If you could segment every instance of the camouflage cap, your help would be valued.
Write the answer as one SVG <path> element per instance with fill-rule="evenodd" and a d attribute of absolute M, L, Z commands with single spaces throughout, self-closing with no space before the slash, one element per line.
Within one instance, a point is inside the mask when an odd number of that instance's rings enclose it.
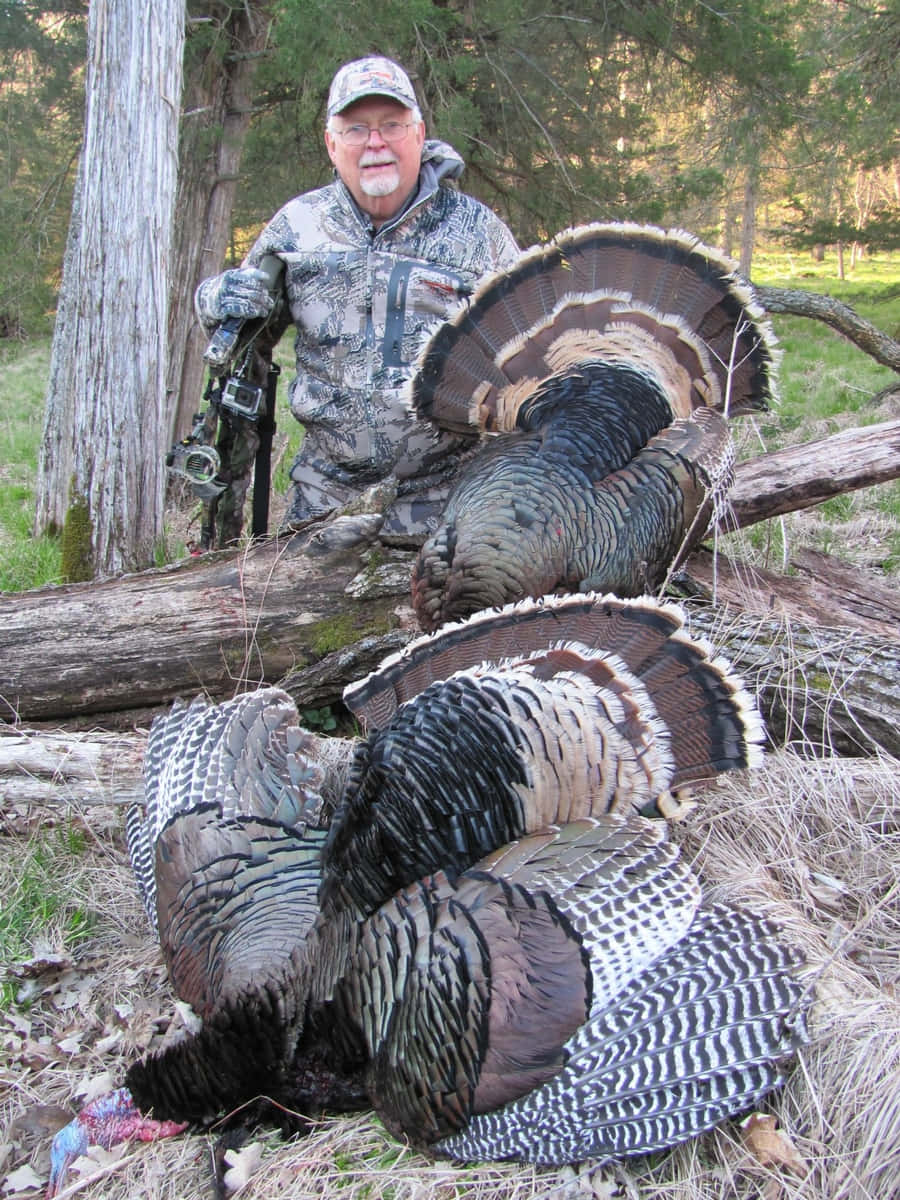
<path fill-rule="evenodd" d="M 362 98 L 371 95 L 382 95 L 390 97 L 410 109 L 417 107 L 417 101 L 413 87 L 407 74 L 398 64 L 384 57 L 369 57 L 347 63 L 340 68 L 335 75 L 329 91 L 326 114 L 329 119 Z"/>

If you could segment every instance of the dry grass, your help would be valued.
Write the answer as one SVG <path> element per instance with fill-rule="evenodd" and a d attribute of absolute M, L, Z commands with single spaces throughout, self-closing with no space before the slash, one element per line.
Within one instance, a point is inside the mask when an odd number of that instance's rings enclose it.
<path fill-rule="evenodd" d="M 806 760 L 792 751 L 771 755 L 755 775 L 732 777 L 706 792 L 699 807 L 672 832 L 705 879 L 709 895 L 765 910 L 805 948 L 818 997 L 811 1022 L 811 1041 L 770 1110 L 778 1118 L 793 1165 L 765 1162 L 748 1152 L 738 1122 L 671 1152 L 612 1168 L 557 1171 L 505 1164 L 466 1168 L 429 1161 L 395 1142 L 368 1116 L 324 1121 L 307 1136 L 284 1142 L 270 1130 L 259 1129 L 260 1161 L 240 1195 L 248 1200 L 320 1196 L 430 1200 L 471 1197 L 499 1200 L 621 1196 L 637 1200 L 886 1200 L 900 1195 L 900 819 L 898 768 L 894 760 Z M 70 965 L 32 981 L 33 997 L 0 1017 L 0 1178 L 30 1165 L 40 1179 L 46 1179 L 49 1141 L 47 1104 L 72 1108 L 120 1079 L 127 1063 L 146 1046 L 157 1043 L 173 1012 L 159 955 L 145 927 L 126 866 L 120 806 L 100 805 L 66 811 L 24 803 L 3 811 L 4 850 L 0 870 L 0 905 L 14 897 L 23 855 L 55 823 L 75 824 L 86 835 L 82 852 L 59 862 L 67 891 L 95 916 L 92 938 L 79 947 Z M 212 1136 L 193 1135 L 84 1160 L 68 1194 L 111 1200 L 140 1196 L 192 1200 L 210 1195 Z"/>

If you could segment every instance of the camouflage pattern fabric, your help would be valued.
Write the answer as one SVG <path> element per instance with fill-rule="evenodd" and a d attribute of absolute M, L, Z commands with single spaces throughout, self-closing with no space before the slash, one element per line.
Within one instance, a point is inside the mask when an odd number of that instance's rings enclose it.
<path fill-rule="evenodd" d="M 227 464 L 219 474 L 228 487 L 213 503 L 214 542 L 215 548 L 224 548 L 240 541 L 244 522 L 244 511 L 247 495 L 253 476 L 254 461 L 261 440 L 255 423 L 223 411 L 219 415 L 216 446 L 223 464 Z"/>
<path fill-rule="evenodd" d="M 286 529 L 342 507 L 370 485 L 393 475 L 398 483 L 398 500 L 386 515 L 382 538 L 411 544 L 422 541 L 437 522 L 461 456 L 472 447 L 472 439 L 440 431 L 415 417 L 406 397 L 406 385 L 427 338 L 473 291 L 483 276 L 512 265 L 520 253 L 511 233 L 489 208 L 446 184 L 462 172 L 462 159 L 445 143 L 426 141 L 417 192 L 402 213 L 376 230 L 340 180 L 291 200 L 269 222 L 247 256 L 244 266 L 256 266 L 267 253 L 284 260 L 287 305 L 279 335 L 290 321 L 297 329 L 295 344 L 297 375 L 289 389 L 290 407 L 307 432 L 291 471 L 294 487 L 285 521 Z M 203 320 L 202 291 L 216 293 L 207 280 L 198 291 L 198 310 Z"/>
<path fill-rule="evenodd" d="M 204 506 L 203 526 L 200 542 L 202 549 L 220 549 L 238 543 L 242 535 L 247 494 L 254 477 L 254 466 L 261 439 L 257 422 L 222 408 L 213 400 L 204 415 L 204 436 L 208 444 L 215 445 L 221 459 L 221 467 L 217 477 L 228 485 L 223 492 Z M 265 388 L 271 355 L 271 346 L 264 345 L 262 351 L 254 351 L 246 377 Z"/>

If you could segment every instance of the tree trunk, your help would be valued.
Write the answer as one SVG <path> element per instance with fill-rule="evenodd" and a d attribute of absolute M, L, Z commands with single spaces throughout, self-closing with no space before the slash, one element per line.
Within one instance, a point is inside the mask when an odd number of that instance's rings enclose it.
<path fill-rule="evenodd" d="M 745 278 L 750 279 L 753 247 L 755 239 L 756 219 L 757 181 L 755 168 L 748 167 L 745 182 L 742 214 L 741 235 L 740 271 Z"/>
<path fill-rule="evenodd" d="M 69 542 L 77 548 L 76 576 L 107 575 L 149 566 L 162 531 L 164 492 L 164 456 L 169 426 L 165 384 L 169 253 L 177 169 L 176 142 L 181 90 L 184 4 L 175 0 L 140 7 L 127 0 L 93 0 L 89 8 L 85 132 L 54 335 L 45 422 L 39 458 L 35 528 L 72 530 L 80 519 L 80 536 Z"/>
<path fill-rule="evenodd" d="M 207 337 L 194 316 L 193 294 L 199 281 L 223 269 L 231 228 L 231 217 L 243 148 L 252 113 L 251 88 L 259 56 L 265 48 L 269 34 L 268 1 L 227 8 L 216 2 L 206 5 L 218 25 L 216 38 L 210 43 L 204 36 L 205 22 L 193 38 L 188 27 L 185 61 L 184 111 L 181 123 L 177 209 L 179 218 L 174 232 L 170 294 L 168 390 L 176 397 L 170 442 L 190 431 L 192 414 L 201 409 L 205 367 L 202 357 Z"/>

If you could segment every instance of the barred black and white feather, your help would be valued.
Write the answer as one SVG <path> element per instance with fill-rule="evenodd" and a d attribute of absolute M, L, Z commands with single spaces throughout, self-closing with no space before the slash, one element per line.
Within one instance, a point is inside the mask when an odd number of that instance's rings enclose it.
<path fill-rule="evenodd" d="M 190 705 L 178 703 L 151 728 L 145 767 L 145 809 L 133 808 L 128 815 L 129 846 L 138 887 L 161 945 L 173 990 L 202 1020 L 202 1029 L 190 1038 L 132 1066 L 126 1080 L 135 1100 L 146 1108 L 178 1114 L 178 1119 L 202 1119 L 263 1092 L 278 1093 L 306 1018 L 306 985 L 302 962 L 307 935 L 317 917 L 321 854 L 327 818 L 321 792 L 326 773 L 314 757 L 317 739 L 301 728 L 295 702 L 280 688 L 264 688 L 215 705 L 198 696 Z"/>
<path fill-rule="evenodd" d="M 521 840 L 457 877 L 440 872 L 406 888 L 353 931 L 344 976 L 339 985 L 348 1018 L 358 1021 L 370 1055 L 367 1084 L 386 1126 L 433 1152 L 459 1159 L 515 1159 L 549 1164 L 641 1154 L 684 1140 L 755 1104 L 782 1081 L 784 1062 L 804 1040 L 802 959 L 781 943 L 777 929 L 760 917 L 721 907 L 703 908 L 697 880 L 666 841 L 662 823 L 614 814 L 574 823 Z"/>
<path fill-rule="evenodd" d="M 129 854 L 143 904 L 154 929 L 158 933 L 155 862 L 156 848 L 164 829 L 175 817 L 213 806 L 223 819 L 256 815 L 290 826 L 321 823 L 323 771 L 313 756 L 315 739 L 300 727 L 296 705 L 284 690 L 269 688 L 242 695 L 227 703 L 211 704 L 200 695 L 189 704 L 177 700 L 167 714 L 153 721 L 144 762 L 144 805 L 133 806 L 127 814 L 126 831 Z"/>

